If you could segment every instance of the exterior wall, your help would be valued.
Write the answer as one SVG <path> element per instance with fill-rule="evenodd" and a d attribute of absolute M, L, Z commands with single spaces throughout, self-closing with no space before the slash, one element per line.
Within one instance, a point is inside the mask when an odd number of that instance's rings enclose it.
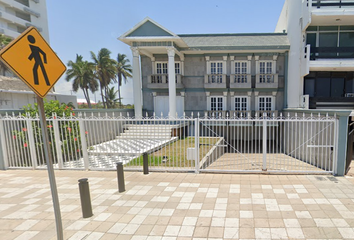
<path fill-rule="evenodd" d="M 302 94 L 303 84 L 303 79 L 301 75 L 301 62 L 299 61 L 302 55 L 303 50 L 302 35 L 302 25 L 300 20 L 301 16 L 302 8 L 301 1 L 290 1 L 286 0 L 275 31 L 277 32 L 281 32 L 285 29 L 287 33 L 290 44 L 289 61 L 288 77 L 287 92 L 287 98 L 288 108 L 297 108 L 301 106 L 299 101 Z"/>
<path fill-rule="evenodd" d="M 176 90 L 177 96 L 181 96 L 181 92 L 185 92 L 185 98 L 184 109 L 187 114 L 191 112 L 202 112 L 207 110 L 207 96 L 206 92 L 210 92 L 210 96 L 223 96 L 224 92 L 227 92 L 226 103 L 226 110 L 231 110 L 231 92 L 236 96 L 248 96 L 248 93 L 251 92 L 251 99 L 250 110 L 256 110 L 256 95 L 263 96 L 276 96 L 275 110 L 282 110 L 284 107 L 284 81 L 286 72 L 285 67 L 285 55 L 276 53 L 250 53 L 236 54 L 211 54 L 189 55 L 185 54 L 184 65 L 184 74 L 182 81 L 184 88 Z M 251 63 L 252 87 L 247 89 L 237 88 L 229 88 L 230 85 L 225 83 L 225 87 L 209 88 L 205 88 L 204 77 L 207 72 L 207 62 L 205 56 L 209 56 L 211 61 L 223 61 L 223 56 L 227 56 L 226 65 L 227 82 L 229 82 L 231 71 L 231 64 L 230 55 L 235 56 L 235 60 L 247 60 L 247 56 L 252 56 Z M 143 101 L 143 109 L 151 114 L 154 112 L 154 93 L 158 96 L 168 96 L 168 88 L 150 88 L 148 85 L 148 77 L 154 72 L 153 67 L 153 63 L 149 57 L 143 55 L 141 58 Z M 266 60 L 272 61 L 274 55 L 277 55 L 275 73 L 278 74 L 278 87 L 274 88 L 256 88 L 255 86 L 257 69 L 255 56 L 259 56 L 259 61 Z M 164 61 L 168 61 L 167 55 L 160 55 L 154 55 L 155 62 Z M 175 56 L 175 61 L 180 61 L 179 57 Z"/>
<path fill-rule="evenodd" d="M 0 0 L 0 10 L 1 14 L 0 21 L 0 32 L 12 38 L 15 38 L 24 31 L 27 27 L 32 26 L 36 27 L 40 32 L 43 37 L 49 42 L 49 37 L 48 24 L 47 13 L 46 0 L 35 1 L 29 0 L 18 1 L 10 0 Z"/>

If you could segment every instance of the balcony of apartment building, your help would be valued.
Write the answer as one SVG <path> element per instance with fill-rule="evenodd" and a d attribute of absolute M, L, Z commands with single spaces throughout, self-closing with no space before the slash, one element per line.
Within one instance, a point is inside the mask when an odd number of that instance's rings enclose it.
<path fill-rule="evenodd" d="M 308 70 L 304 72 L 315 71 L 350 71 L 354 66 L 354 14 L 352 17 L 352 25 L 338 26 L 309 26 L 306 30 L 306 44 L 304 51 L 304 64 Z"/>
<path fill-rule="evenodd" d="M 326 9 L 330 8 L 334 9 L 339 8 L 354 8 L 354 1 L 352 0 L 312 0 L 312 8 L 321 9 Z"/>
<path fill-rule="evenodd" d="M 227 85 L 226 83 L 227 81 L 226 74 L 206 74 L 204 77 L 204 88 L 208 89 L 211 88 L 215 88 L 226 89 Z"/>
<path fill-rule="evenodd" d="M 309 9 L 309 13 L 311 16 L 311 24 L 322 25 L 332 25 L 339 22 L 341 24 L 350 24 L 352 21 L 352 16 L 354 13 L 354 0 L 312 0 L 312 1 L 308 0 L 302 2 L 305 4 L 310 4 L 307 2 L 312 2 L 311 7 Z"/>
<path fill-rule="evenodd" d="M 311 71 L 304 79 L 304 94 L 309 96 L 309 108 L 314 109 L 354 109 L 354 83 L 353 72 L 350 71 L 346 72 L 342 72 L 328 71 L 324 72 L 320 71 Z"/>
<path fill-rule="evenodd" d="M 169 88 L 168 84 L 169 80 L 168 74 L 153 74 L 148 76 L 148 82 L 147 87 L 153 89 L 167 89 Z M 182 82 L 183 76 L 180 74 L 175 74 L 176 89 L 183 89 L 184 87 L 183 83 Z"/>

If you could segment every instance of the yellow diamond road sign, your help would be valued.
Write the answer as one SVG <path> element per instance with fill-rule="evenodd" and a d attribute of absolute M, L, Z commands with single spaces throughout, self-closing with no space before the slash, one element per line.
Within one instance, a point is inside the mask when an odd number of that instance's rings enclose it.
<path fill-rule="evenodd" d="M 14 71 L 36 94 L 42 98 L 46 96 L 49 91 L 59 79 L 66 70 L 65 66 L 40 34 L 34 27 L 30 27 L 17 38 L 7 45 L 4 49 L 0 51 L 0 57 L 8 67 Z"/>

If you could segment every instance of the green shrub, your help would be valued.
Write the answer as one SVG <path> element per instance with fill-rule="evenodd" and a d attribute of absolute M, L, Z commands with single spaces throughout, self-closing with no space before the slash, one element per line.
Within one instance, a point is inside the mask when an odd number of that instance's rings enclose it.
<path fill-rule="evenodd" d="M 44 100 L 44 109 L 47 120 L 46 127 L 48 134 L 50 148 L 53 158 L 54 163 L 56 163 L 55 159 L 57 154 L 54 132 L 53 120 L 58 118 L 59 138 L 60 138 L 62 155 L 64 161 L 79 159 L 82 153 L 81 146 L 80 130 L 78 121 L 72 120 L 61 120 L 60 117 L 66 117 L 75 116 L 75 114 L 72 107 L 57 101 L 48 101 Z M 25 153 L 23 157 L 28 158 L 30 157 L 29 151 L 28 132 L 25 121 L 21 121 L 22 125 L 18 127 L 20 130 L 13 131 L 13 137 L 17 142 L 16 146 L 17 150 L 21 150 Z M 43 151 L 43 145 L 41 128 L 38 120 L 31 120 L 37 158 L 39 166 L 46 163 L 46 162 L 42 153 Z M 22 115 L 25 117 L 31 116 L 31 119 L 38 117 L 38 105 L 36 103 L 32 105 L 30 104 L 23 107 L 26 112 Z"/>

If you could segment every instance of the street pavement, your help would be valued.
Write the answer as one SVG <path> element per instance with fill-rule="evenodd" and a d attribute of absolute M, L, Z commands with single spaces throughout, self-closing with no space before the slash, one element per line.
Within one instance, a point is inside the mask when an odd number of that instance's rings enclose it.
<path fill-rule="evenodd" d="M 125 192 L 119 193 L 116 171 L 77 171 L 63 170 L 55 172 L 60 202 L 64 239 L 80 240 L 115 239 L 153 240 L 192 239 L 198 240 L 207 239 L 354 239 L 354 170 L 345 177 L 335 177 L 331 175 L 278 175 L 256 174 L 205 174 L 183 173 L 164 173 L 156 172 L 145 175 L 141 172 L 125 172 Z M 56 239 L 56 226 L 47 170 L 8 170 L 0 172 L 0 240 Z M 80 178 L 88 178 L 93 212 L 93 217 L 83 219 L 82 214 L 78 182 Z"/>

